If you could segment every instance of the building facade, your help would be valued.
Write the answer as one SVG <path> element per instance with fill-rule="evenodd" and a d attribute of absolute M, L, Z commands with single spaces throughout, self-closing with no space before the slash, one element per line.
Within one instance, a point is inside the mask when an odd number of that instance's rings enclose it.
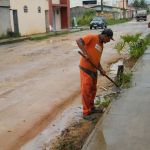
<path fill-rule="evenodd" d="M 0 35 L 2 36 L 6 35 L 9 29 L 11 28 L 10 19 L 7 18 L 10 18 L 10 12 L 9 14 L 10 10 L 9 11 L 10 7 L 9 0 L 1 0 L 0 3 Z"/>
<path fill-rule="evenodd" d="M 49 12 L 50 17 L 49 15 L 50 30 L 54 31 L 57 30 L 57 31 L 63 29 L 68 29 L 70 26 L 70 1 L 68 0 L 49 0 L 49 10 L 50 14 Z"/>
<path fill-rule="evenodd" d="M 21 36 L 35 34 L 40 33 L 44 33 L 50 31 L 58 31 L 64 29 L 68 29 L 70 26 L 70 7 L 69 0 L 1 0 L 0 3 L 0 35 L 5 34 L 6 34 L 8 30 L 12 32 L 20 34 Z"/>
<path fill-rule="evenodd" d="M 27 35 L 39 33 L 45 33 L 48 27 L 48 6 L 48 1 L 46 0 L 33 0 L 35 1 L 27 0 L 10 0 L 10 18 L 11 22 L 12 32 L 19 33 L 22 35 Z"/>

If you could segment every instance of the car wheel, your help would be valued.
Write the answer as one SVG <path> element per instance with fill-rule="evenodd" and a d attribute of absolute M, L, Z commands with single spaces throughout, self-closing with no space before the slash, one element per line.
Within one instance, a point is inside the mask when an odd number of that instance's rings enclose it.
<path fill-rule="evenodd" d="M 97 29 L 97 27 L 94 27 L 94 29 Z"/>
<path fill-rule="evenodd" d="M 92 30 L 92 26 L 90 26 L 91 31 Z"/>
<path fill-rule="evenodd" d="M 105 27 L 106 28 L 107 28 L 106 24 Z"/>

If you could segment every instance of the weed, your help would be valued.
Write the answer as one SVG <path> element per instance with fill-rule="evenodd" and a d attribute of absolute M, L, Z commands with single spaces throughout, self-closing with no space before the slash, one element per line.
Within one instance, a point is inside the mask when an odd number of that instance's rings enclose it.
<path fill-rule="evenodd" d="M 148 34 L 145 38 L 144 40 L 145 44 L 150 45 L 150 34 Z"/>
<path fill-rule="evenodd" d="M 106 96 L 104 97 L 99 98 L 101 97 L 97 97 L 97 99 L 96 99 L 94 104 L 96 108 L 97 107 L 102 107 L 100 106 L 105 107 L 107 107 L 111 101 L 111 98 L 107 96 L 106 98 Z"/>
<path fill-rule="evenodd" d="M 104 107 L 108 107 L 108 106 L 111 101 L 109 97 L 105 97 L 101 99 L 101 105 Z"/>
<path fill-rule="evenodd" d="M 131 35 L 127 34 L 128 35 L 121 36 L 121 38 L 124 42 L 129 44 L 130 43 L 134 43 L 138 42 L 139 39 L 141 35 L 141 33 L 136 33 L 135 35 Z"/>
<path fill-rule="evenodd" d="M 128 19 L 108 19 L 107 21 L 108 25 L 112 25 L 117 24 L 124 23 L 130 20 Z"/>
<path fill-rule="evenodd" d="M 117 43 L 114 48 L 116 49 L 119 54 L 120 54 L 123 49 L 125 45 L 125 42 L 121 41 Z"/>
<path fill-rule="evenodd" d="M 129 53 L 130 57 L 135 58 L 139 58 L 142 54 L 143 56 L 143 54 L 146 49 L 148 44 L 149 46 L 150 42 L 150 34 L 148 35 L 143 39 L 139 38 L 141 37 L 141 33 L 138 33 L 134 35 L 127 35 L 129 34 L 122 36 L 121 37 L 121 41 L 116 44 L 114 48 L 116 49 L 119 54 L 123 53 L 125 51 L 128 55 Z"/>
<path fill-rule="evenodd" d="M 126 72 L 128 73 L 124 73 L 122 76 L 123 82 L 122 83 L 122 87 L 125 88 L 129 88 L 131 84 L 132 74 L 132 72 Z"/>
<path fill-rule="evenodd" d="M 56 147 L 56 150 L 76 150 L 74 144 L 72 140 L 67 140 L 62 142 L 59 144 L 60 145 Z"/>

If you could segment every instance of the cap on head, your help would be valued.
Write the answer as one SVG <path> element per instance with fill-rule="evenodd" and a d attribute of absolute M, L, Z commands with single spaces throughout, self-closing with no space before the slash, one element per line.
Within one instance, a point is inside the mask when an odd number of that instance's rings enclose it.
<path fill-rule="evenodd" d="M 113 31 L 110 29 L 104 29 L 101 34 L 103 34 L 104 36 L 104 34 L 108 36 L 110 39 L 114 40 L 113 37 Z"/>

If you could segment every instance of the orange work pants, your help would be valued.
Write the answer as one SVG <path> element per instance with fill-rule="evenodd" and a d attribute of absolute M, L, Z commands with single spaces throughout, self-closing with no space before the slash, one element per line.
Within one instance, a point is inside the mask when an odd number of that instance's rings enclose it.
<path fill-rule="evenodd" d="M 94 100 L 96 95 L 97 87 L 96 88 L 97 82 L 97 78 L 93 79 L 95 78 L 93 78 L 89 75 L 81 70 L 80 71 L 81 85 L 82 105 L 83 103 L 83 115 L 88 115 L 94 107 Z"/>

